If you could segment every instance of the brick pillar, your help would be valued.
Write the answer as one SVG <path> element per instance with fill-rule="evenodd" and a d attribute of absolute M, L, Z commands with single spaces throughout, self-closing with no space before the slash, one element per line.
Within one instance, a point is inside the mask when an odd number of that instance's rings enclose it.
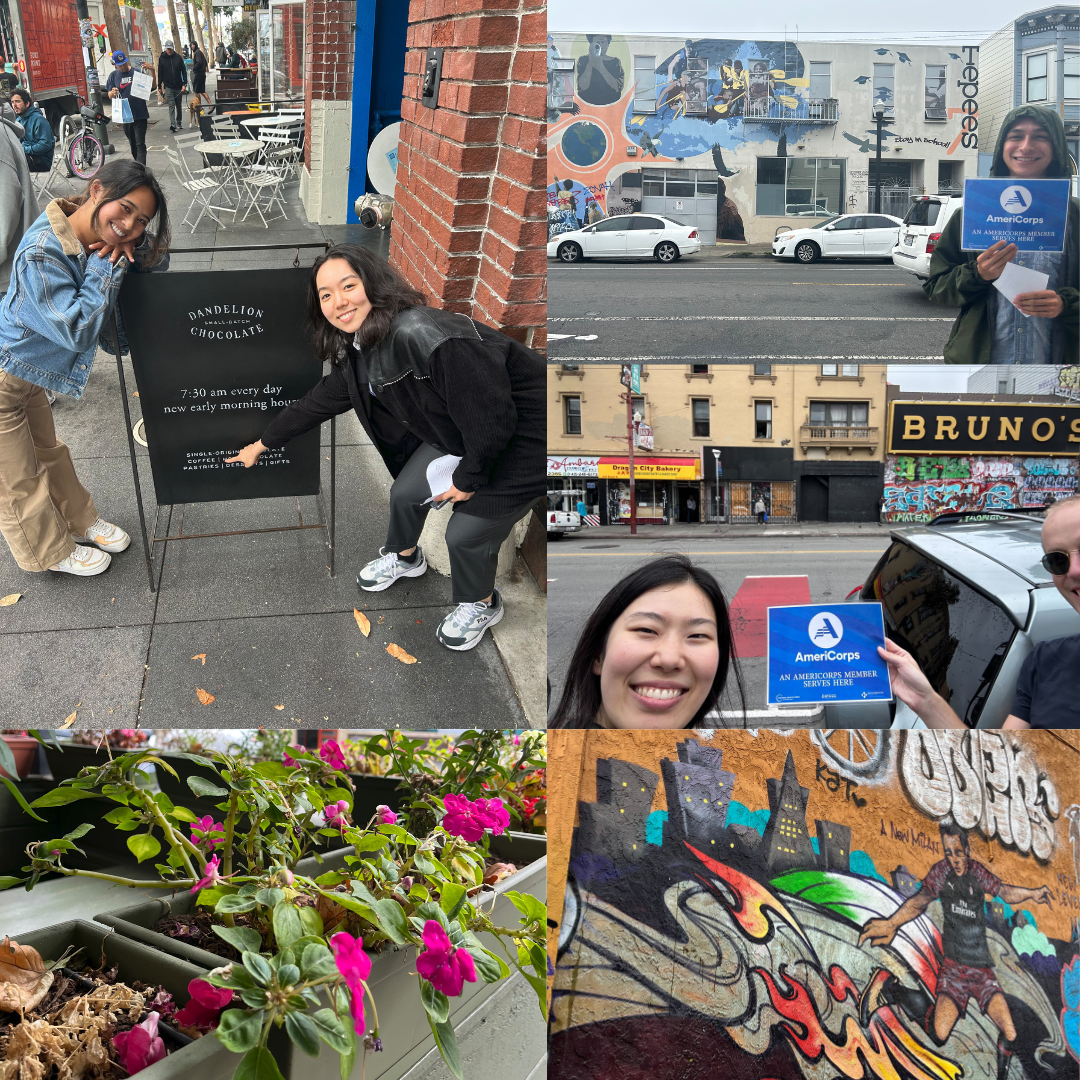
<path fill-rule="evenodd" d="M 546 13 L 544 0 L 411 0 L 390 260 L 436 306 L 470 315 L 541 351 L 546 348 Z M 427 47 L 445 47 L 438 109 L 430 110 L 420 103 L 423 66 Z"/>
<path fill-rule="evenodd" d="M 304 167 L 301 174 L 300 195 L 309 221 L 316 223 L 339 223 L 345 221 L 351 137 L 351 109 L 356 0 L 304 0 L 305 129 Z"/>

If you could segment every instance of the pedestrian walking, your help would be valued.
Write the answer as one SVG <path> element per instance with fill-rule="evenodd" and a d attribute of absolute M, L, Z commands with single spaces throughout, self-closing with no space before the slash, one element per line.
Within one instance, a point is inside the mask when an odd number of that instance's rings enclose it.
<path fill-rule="evenodd" d="M 175 132 L 183 129 L 182 118 L 182 97 L 187 85 L 187 70 L 182 57 L 176 53 L 172 40 L 166 40 L 158 65 L 158 83 L 164 90 L 169 110 L 170 131 Z"/>
<path fill-rule="evenodd" d="M 726 688 L 738 696 L 741 711 L 745 713 L 745 695 L 734 647 L 734 639 L 724 593 L 713 575 L 680 554 L 652 560 L 620 581 L 606 594 L 590 616 L 575 646 L 559 704 L 549 728 L 681 728 L 707 726 L 706 716 L 718 709 Z"/>
<path fill-rule="evenodd" d="M 424 299 L 385 260 L 358 246 L 336 245 L 314 263 L 309 283 L 308 308 L 317 354 L 332 363 L 332 372 L 309 393 L 280 412 L 259 439 L 228 460 L 254 466 L 265 449 L 274 448 L 352 407 L 395 478 L 390 495 L 390 521 L 385 547 L 357 575 L 359 588 L 382 592 L 401 578 L 423 576 L 428 564 L 418 543 L 429 509 L 453 508 L 446 532 L 455 608 L 437 629 L 438 641 L 455 652 L 476 647 L 489 627 L 503 619 L 503 601 L 494 585 L 499 551 L 513 527 L 545 493 L 546 417 L 543 358 L 512 339 L 463 315 L 427 308 Z"/>
<path fill-rule="evenodd" d="M 206 56 L 197 44 L 193 52 L 192 60 L 191 83 L 192 92 L 194 96 L 191 105 L 193 110 L 201 103 L 204 96 L 208 107 L 211 103 L 209 96 L 205 93 L 206 74 L 208 65 Z"/>
<path fill-rule="evenodd" d="M 218 67 L 225 67 L 228 62 L 228 52 L 223 42 L 219 41 L 216 46 L 215 51 L 215 60 Z"/>
<path fill-rule="evenodd" d="M 114 159 L 105 164 L 80 197 L 52 200 L 22 238 L 15 256 L 9 289 L 0 306 L 0 529 L 19 567 L 30 572 L 57 571 L 86 577 L 100 574 L 110 565 L 111 555 L 127 548 L 131 540 L 124 530 L 101 517 L 89 492 L 80 484 L 67 446 L 57 438 L 45 390 L 82 396 L 100 339 L 112 349 L 111 318 L 125 274 L 132 263 L 137 270 L 166 267 L 169 229 L 166 200 L 153 174 L 137 161 Z M 156 218 L 156 232 L 150 233 L 147 226 Z"/>
<path fill-rule="evenodd" d="M 26 156 L 23 151 L 22 142 L 25 132 L 21 124 L 0 116 L 0 302 L 7 290 L 16 251 L 23 236 L 37 218 L 39 210 Z"/>
<path fill-rule="evenodd" d="M 28 91 L 21 87 L 17 87 L 10 94 L 11 105 L 24 131 L 21 144 L 30 172 L 49 172 L 52 166 L 55 143 L 55 136 L 48 121 L 31 99 Z"/>
<path fill-rule="evenodd" d="M 759 495 L 754 504 L 754 513 L 757 515 L 758 523 L 764 525 L 766 517 L 766 506 L 763 498 Z"/>
<path fill-rule="evenodd" d="M 923 291 L 932 301 L 961 308 L 944 350 L 945 362 L 968 364 L 1066 364 L 1074 361 L 1080 344 L 1080 201 L 1070 196 L 1063 252 L 1019 252 L 1017 246 L 1001 240 L 982 252 L 962 251 L 962 214 L 952 215 L 934 249 Z M 1062 120 L 1057 112 L 1039 105 L 1022 105 L 1007 114 L 998 134 L 989 175 L 1024 180 L 1067 178 L 1073 173 Z M 1009 262 L 1048 274 L 1047 289 L 1020 294 L 1011 303 L 993 285 Z"/>
<path fill-rule="evenodd" d="M 146 165 L 146 133 L 149 116 L 146 100 L 130 96 L 134 73 L 133 66 L 123 51 L 115 50 L 111 57 L 115 70 L 109 75 L 106 85 L 107 94 L 114 103 L 113 121 L 122 119 L 125 107 L 120 102 L 127 102 L 126 108 L 131 119 L 123 121 L 123 129 L 128 140 L 132 157 L 141 164 Z M 151 89 L 155 88 L 157 83 L 152 65 L 144 62 L 141 66 L 142 73 L 150 75 L 152 82 Z"/>
<path fill-rule="evenodd" d="M 577 500 L 576 509 L 583 522 L 587 513 L 587 507 L 585 502 L 581 499 Z"/>
<path fill-rule="evenodd" d="M 698 519 L 697 514 L 697 504 L 692 494 L 687 500 L 686 504 L 687 512 L 687 519 L 688 523 L 696 523 Z"/>

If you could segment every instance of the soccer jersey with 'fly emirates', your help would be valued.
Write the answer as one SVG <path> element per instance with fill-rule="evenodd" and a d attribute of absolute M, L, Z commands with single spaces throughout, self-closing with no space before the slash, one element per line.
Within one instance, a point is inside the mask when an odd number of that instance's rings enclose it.
<path fill-rule="evenodd" d="M 930 896 L 941 900 L 943 913 L 942 941 L 944 954 L 950 960 L 971 967 L 992 967 L 987 944 L 983 894 L 998 895 L 1003 882 L 978 862 L 969 858 L 967 872 L 962 876 L 956 876 L 946 859 L 935 864 L 923 880 L 922 887 Z"/>

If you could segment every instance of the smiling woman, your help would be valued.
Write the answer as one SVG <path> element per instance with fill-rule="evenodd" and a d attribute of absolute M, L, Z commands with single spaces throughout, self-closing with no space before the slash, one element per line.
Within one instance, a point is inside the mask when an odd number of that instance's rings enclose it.
<path fill-rule="evenodd" d="M 651 561 L 619 582 L 599 603 L 582 633 L 570 664 L 563 695 L 550 727 L 675 728 L 699 726 L 717 707 L 731 673 L 743 712 L 746 705 L 725 598 L 715 578 L 683 556 L 668 556 Z"/>

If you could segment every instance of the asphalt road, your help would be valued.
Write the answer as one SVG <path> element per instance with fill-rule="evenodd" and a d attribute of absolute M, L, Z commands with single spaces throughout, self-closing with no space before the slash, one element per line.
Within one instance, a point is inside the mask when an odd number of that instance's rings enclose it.
<path fill-rule="evenodd" d="M 591 542 L 585 534 L 548 545 L 548 670 L 553 705 L 558 702 L 566 669 L 581 629 L 602 597 L 621 578 L 656 554 L 686 553 L 718 578 L 733 614 L 749 710 L 765 709 L 765 663 L 761 636 L 764 602 L 776 605 L 799 603 L 840 603 L 857 586 L 861 584 L 889 543 L 888 537 L 756 537 L 666 542 L 618 541 L 609 538 Z M 755 578 L 755 597 L 749 588 L 739 592 L 747 578 Z"/>
<path fill-rule="evenodd" d="M 770 259 L 688 256 L 671 265 L 647 261 L 593 261 L 571 266 L 548 260 L 549 359 L 555 362 L 744 362 L 756 360 L 790 361 L 939 362 L 957 310 L 928 302 L 916 278 L 884 261 L 829 260 L 805 266 Z"/>

